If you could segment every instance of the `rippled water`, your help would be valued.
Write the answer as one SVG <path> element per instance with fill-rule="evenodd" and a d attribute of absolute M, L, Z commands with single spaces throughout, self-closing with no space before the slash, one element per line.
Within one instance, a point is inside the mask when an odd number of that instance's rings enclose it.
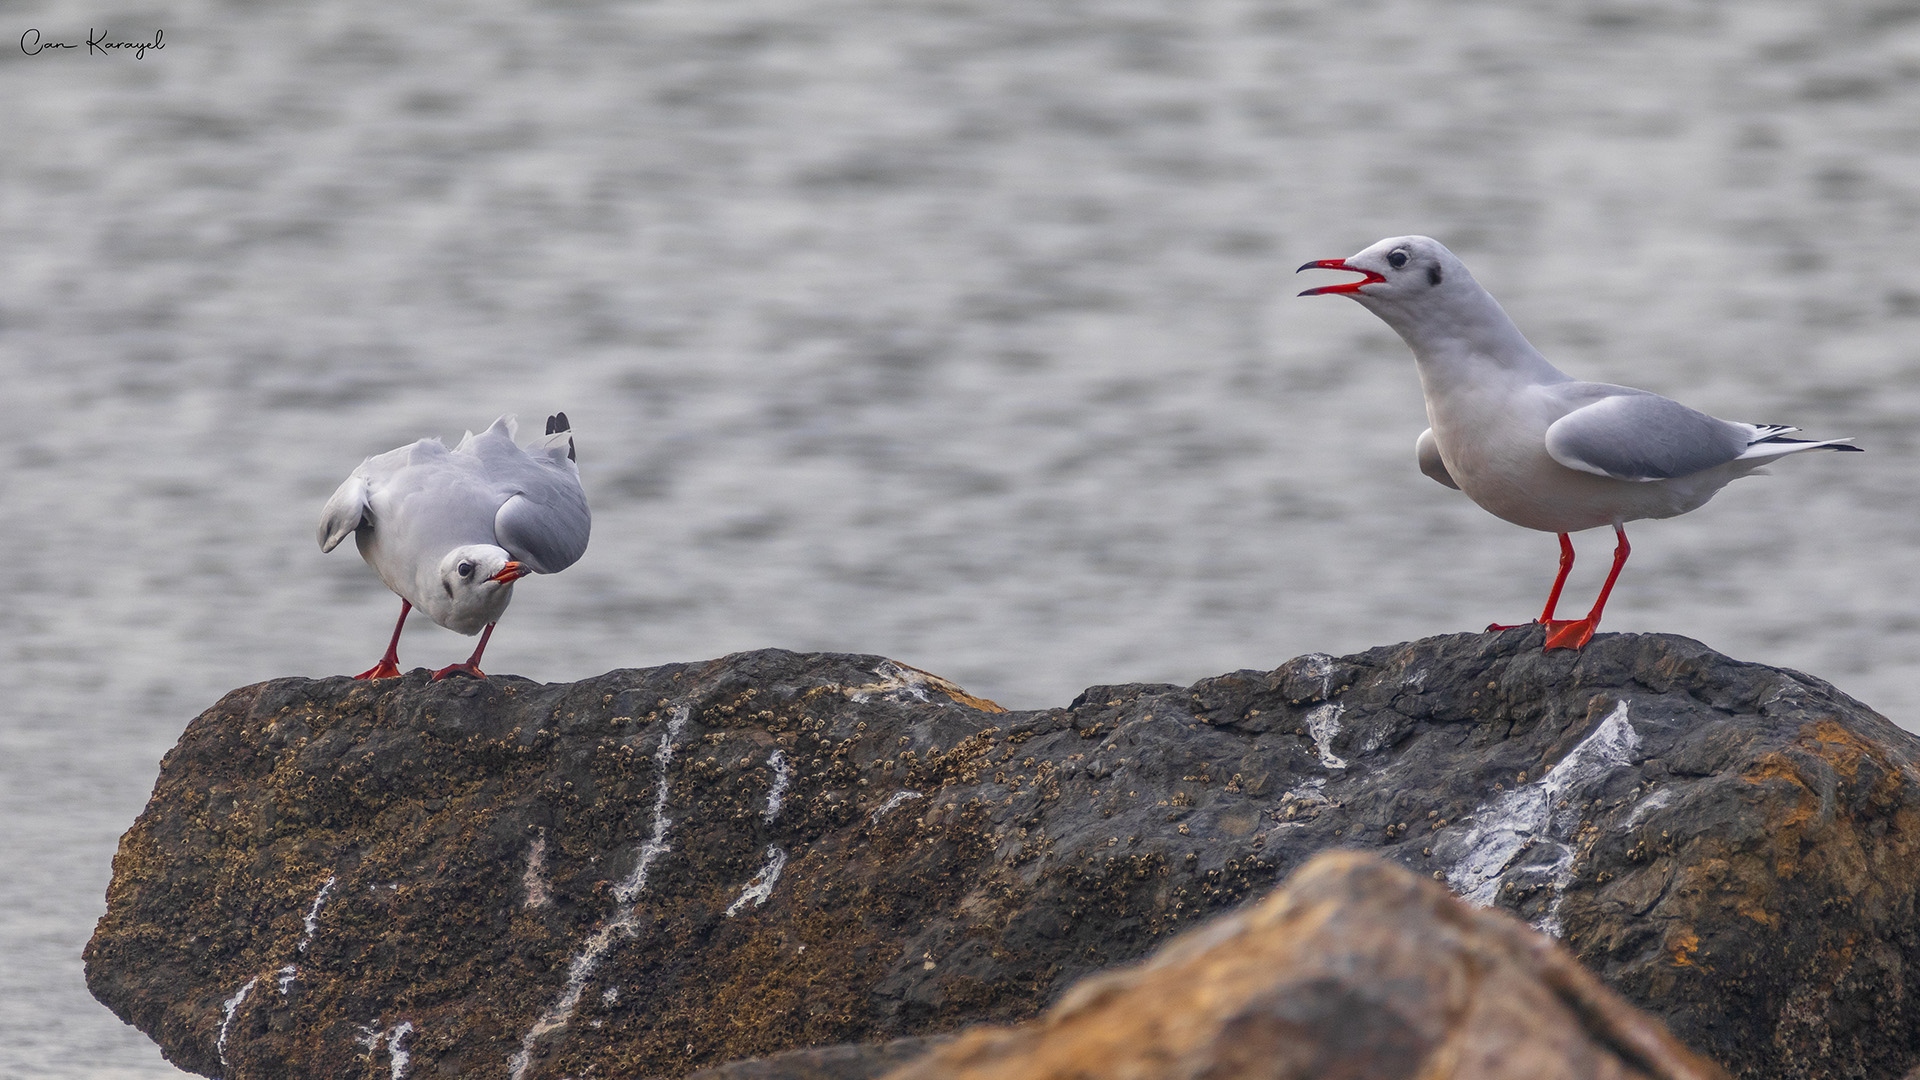
<path fill-rule="evenodd" d="M 570 413 L 597 525 L 587 559 L 562 576 L 526 582 L 488 653 L 489 668 L 552 680 L 762 646 L 883 652 L 1015 707 L 1061 704 L 1092 682 L 1179 680 L 1529 616 L 1551 579 L 1555 541 L 1499 522 L 1415 472 L 1410 445 L 1424 422 L 1408 355 L 1382 324 L 1342 299 L 1296 300 L 1292 267 L 1400 232 L 1430 232 L 1462 254 L 1547 355 L 1578 376 L 1643 385 L 1727 416 L 1857 436 L 1872 453 L 1791 461 L 1683 520 L 1643 524 L 1606 627 L 1687 633 L 1729 653 L 1824 675 L 1903 723 L 1920 717 L 1913 422 L 1920 409 L 1920 6 L 1910 3 L 1463 2 L 1214 0 L 531 3 L 247 5 L 188 1 L 144 8 L 30 3 L 0 7 L 0 485 L 7 584 L 0 677 L 0 1076 L 169 1076 L 153 1048 L 85 995 L 77 955 L 99 912 L 115 839 L 143 805 L 160 756 L 192 715 L 229 688 L 273 676 L 360 671 L 377 656 L 398 605 L 349 550 L 322 557 L 311 538 L 319 504 L 359 458 L 427 433 L 455 437 L 505 411 Z M 90 26 L 166 44 L 143 58 L 20 53 L 19 32 L 83 41 Z M 402 661 L 438 665 L 463 657 L 471 642 L 416 620 Z M 1606 564 L 1607 536 L 1588 533 L 1569 606 L 1584 605 Z"/>

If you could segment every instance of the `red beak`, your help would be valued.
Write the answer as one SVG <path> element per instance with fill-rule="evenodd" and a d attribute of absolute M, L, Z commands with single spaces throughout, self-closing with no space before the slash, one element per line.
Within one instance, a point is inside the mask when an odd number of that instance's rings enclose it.
<path fill-rule="evenodd" d="M 1296 273 L 1309 269 L 1327 269 L 1348 271 L 1365 275 L 1361 280 L 1303 290 L 1299 295 L 1304 296 L 1357 293 L 1364 285 L 1385 282 L 1385 277 L 1377 272 L 1352 266 L 1342 259 L 1323 259 L 1308 262 L 1297 269 Z"/>
<path fill-rule="evenodd" d="M 488 580 L 508 585 L 532 572 L 516 561 L 509 561 L 499 572 Z"/>

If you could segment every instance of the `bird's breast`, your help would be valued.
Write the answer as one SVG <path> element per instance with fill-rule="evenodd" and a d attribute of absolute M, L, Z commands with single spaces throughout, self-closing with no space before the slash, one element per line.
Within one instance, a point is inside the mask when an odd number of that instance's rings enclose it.
<path fill-rule="evenodd" d="M 1430 409 L 1430 416 L 1443 462 L 1463 493 L 1488 512 L 1523 527 L 1553 532 L 1571 532 L 1612 524 L 1624 509 L 1623 499 L 1634 494 L 1625 490 L 1624 482 L 1572 470 L 1553 460 L 1545 448 L 1545 431 L 1553 418 L 1521 399 L 1498 411 Z"/>

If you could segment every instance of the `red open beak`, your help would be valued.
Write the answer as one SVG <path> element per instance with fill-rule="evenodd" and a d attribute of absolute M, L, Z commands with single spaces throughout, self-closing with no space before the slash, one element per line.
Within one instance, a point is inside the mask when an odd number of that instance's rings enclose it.
<path fill-rule="evenodd" d="M 1323 269 L 1342 270 L 1365 275 L 1361 280 L 1307 289 L 1297 295 L 1304 296 L 1357 293 L 1362 287 L 1368 284 L 1385 282 L 1385 277 L 1377 272 L 1349 265 L 1344 259 L 1322 259 L 1308 262 L 1297 269 L 1296 273 L 1309 269 Z"/>
<path fill-rule="evenodd" d="M 488 580 L 505 584 L 509 584 L 532 572 L 516 561 L 508 561 L 500 571 Z"/>

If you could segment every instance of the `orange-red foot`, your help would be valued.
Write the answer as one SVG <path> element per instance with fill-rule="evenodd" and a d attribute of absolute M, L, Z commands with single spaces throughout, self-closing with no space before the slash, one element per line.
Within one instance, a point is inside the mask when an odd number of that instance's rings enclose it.
<path fill-rule="evenodd" d="M 1499 624 L 1490 624 L 1486 627 L 1484 632 L 1492 633 L 1524 628 L 1532 626 L 1539 625 L 1539 620 L 1533 620 L 1528 623 L 1507 625 Z"/>
<path fill-rule="evenodd" d="M 432 677 L 434 681 L 443 680 L 454 674 L 460 674 L 483 679 L 487 676 L 472 662 L 452 665 L 435 671 Z"/>
<path fill-rule="evenodd" d="M 1591 641 L 1598 624 L 1591 617 L 1575 620 L 1552 620 L 1547 623 L 1547 633 L 1543 652 L 1558 649 L 1580 650 Z"/>
<path fill-rule="evenodd" d="M 383 659 L 375 667 L 352 677 L 356 680 L 372 680 L 401 677 L 402 673 L 395 662 Z"/>

